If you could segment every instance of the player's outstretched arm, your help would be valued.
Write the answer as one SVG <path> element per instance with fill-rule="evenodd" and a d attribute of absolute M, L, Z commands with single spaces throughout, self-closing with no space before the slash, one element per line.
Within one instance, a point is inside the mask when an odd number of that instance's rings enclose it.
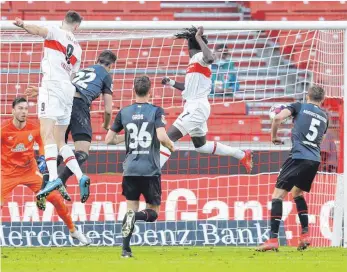
<path fill-rule="evenodd" d="M 214 57 L 212 52 L 204 41 L 203 42 L 202 35 L 203 37 L 204 30 L 202 26 L 198 27 L 198 30 L 195 36 L 197 42 L 198 42 L 203 53 L 203 58 L 204 62 L 208 64 L 212 64 L 214 61 Z"/>
<path fill-rule="evenodd" d="M 24 22 L 22 19 L 18 18 L 16 18 L 14 24 L 15 25 L 27 31 L 29 34 L 41 36 L 42 38 L 46 38 L 48 34 L 48 30 L 47 28 L 34 25 L 24 24 Z"/>
<path fill-rule="evenodd" d="M 277 136 L 278 129 L 281 123 L 287 118 L 292 115 L 292 113 L 291 111 L 287 109 L 283 109 L 281 112 L 276 115 L 273 119 L 271 130 L 271 139 L 274 144 L 277 145 L 283 144 L 283 141 L 279 138 Z"/>
<path fill-rule="evenodd" d="M 168 136 L 164 127 L 160 127 L 156 129 L 156 131 L 158 139 L 161 143 L 161 144 L 167 148 L 172 152 L 174 152 L 175 151 L 173 142 L 172 142 Z"/>
<path fill-rule="evenodd" d="M 174 80 L 173 80 L 168 77 L 164 77 L 162 80 L 162 84 L 166 86 L 171 86 L 181 91 L 184 91 L 185 87 L 184 83 L 178 82 L 177 82 Z"/>

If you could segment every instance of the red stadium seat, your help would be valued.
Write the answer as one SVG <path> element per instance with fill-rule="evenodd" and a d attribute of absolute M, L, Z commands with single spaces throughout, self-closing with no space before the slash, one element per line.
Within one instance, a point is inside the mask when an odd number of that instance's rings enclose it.
<path fill-rule="evenodd" d="M 11 10 L 11 6 L 9 1 L 1 1 L 1 13 L 3 14 L 4 11 L 7 12 Z"/>
<path fill-rule="evenodd" d="M 23 14 L 22 12 L 2 11 L 1 12 L 1 20 L 14 20 L 16 17 L 23 18 Z"/>
<path fill-rule="evenodd" d="M 346 20 L 347 18 L 347 12 L 311 12 L 307 13 L 297 12 L 292 13 L 282 12 L 275 12 L 273 13 L 266 13 L 265 16 L 265 20 L 270 21 L 279 21 L 284 20 L 293 21 L 297 20 L 298 21 L 306 21 L 325 20 L 330 20 L 334 21 L 339 20 Z"/>
<path fill-rule="evenodd" d="M 163 13 L 147 12 L 143 13 L 137 12 L 126 13 L 116 12 L 118 13 L 112 12 L 94 12 L 92 13 L 81 13 L 84 19 L 88 21 L 98 21 L 102 20 L 107 21 L 121 20 L 125 21 L 136 20 L 140 21 L 142 20 L 146 21 L 159 20 L 173 20 L 173 13 Z M 61 20 L 65 17 L 65 12 L 38 12 L 24 11 L 24 19 L 27 20 Z"/>

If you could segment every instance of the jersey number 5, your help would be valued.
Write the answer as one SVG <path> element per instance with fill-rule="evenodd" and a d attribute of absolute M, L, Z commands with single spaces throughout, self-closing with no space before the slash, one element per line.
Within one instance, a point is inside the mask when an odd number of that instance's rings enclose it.
<path fill-rule="evenodd" d="M 126 127 L 130 134 L 130 139 L 129 148 L 133 149 L 137 149 L 137 148 L 140 144 L 140 147 L 144 148 L 148 148 L 151 144 L 152 140 L 152 136 L 151 135 L 146 129 L 148 125 L 148 122 L 144 122 L 141 126 L 140 131 L 138 129 L 137 125 L 134 123 L 128 123 Z"/>
<path fill-rule="evenodd" d="M 318 135 L 318 131 L 317 127 L 320 126 L 320 120 L 314 118 L 313 117 L 310 125 L 309 130 L 309 131 L 313 133 L 312 134 L 308 133 L 306 136 L 307 139 L 312 142 L 313 141 L 315 141 Z"/>

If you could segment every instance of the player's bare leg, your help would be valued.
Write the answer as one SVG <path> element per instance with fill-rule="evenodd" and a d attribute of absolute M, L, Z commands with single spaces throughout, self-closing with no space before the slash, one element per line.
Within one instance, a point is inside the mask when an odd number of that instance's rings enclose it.
<path fill-rule="evenodd" d="M 56 120 L 48 118 L 40 118 L 40 129 L 41 137 L 44 143 L 45 157 L 46 162 L 49 175 L 49 181 L 46 185 L 44 189 L 37 194 L 37 198 L 38 202 L 42 202 L 41 205 L 44 205 L 45 201 L 41 198 L 45 198 L 52 191 L 63 186 L 62 181 L 58 179 L 57 168 L 57 163 L 58 147 L 54 135 L 54 129 L 56 122 Z M 64 198 L 71 200 L 66 191 L 61 193 L 64 193 Z"/>
<path fill-rule="evenodd" d="M 130 246 L 130 242 L 132 234 L 134 229 L 135 223 L 137 221 L 153 222 L 157 219 L 160 206 L 156 205 L 152 205 L 147 203 L 146 210 L 138 211 L 139 203 L 138 201 L 131 201 L 127 200 L 128 211 L 123 220 L 122 232 L 123 238 L 122 257 L 129 258 L 127 257 L 132 257 L 132 252 Z"/>
<path fill-rule="evenodd" d="M 270 235 L 270 239 L 268 240 L 263 244 L 256 248 L 256 251 L 270 251 L 268 250 L 278 251 L 279 246 L 278 239 L 278 234 L 283 212 L 283 199 L 287 196 L 288 192 L 282 189 L 276 188 L 275 189 L 272 198 L 271 214 L 270 227 L 271 228 Z"/>
<path fill-rule="evenodd" d="M 303 195 L 303 191 L 297 187 L 295 185 L 291 191 L 294 201 L 295 201 L 299 219 L 301 224 L 302 230 L 299 240 L 298 248 L 297 249 L 301 251 L 301 250 L 305 250 L 311 243 L 311 238 L 309 234 L 308 223 L 308 209 L 306 201 Z"/>

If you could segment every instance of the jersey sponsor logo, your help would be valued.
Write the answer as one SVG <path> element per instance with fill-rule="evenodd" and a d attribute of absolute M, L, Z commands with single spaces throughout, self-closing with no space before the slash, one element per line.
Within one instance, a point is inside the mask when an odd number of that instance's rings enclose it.
<path fill-rule="evenodd" d="M 212 77 L 211 76 L 211 71 L 209 67 L 205 67 L 198 63 L 193 63 L 189 65 L 186 71 L 187 75 L 189 73 L 198 73 L 202 74 L 208 78 Z"/>
<path fill-rule="evenodd" d="M 65 55 L 67 54 L 67 50 L 65 46 L 63 46 L 60 42 L 53 40 L 45 40 L 44 43 L 44 47 L 47 48 L 58 51 L 64 54 Z M 73 55 L 72 54 L 69 58 L 70 63 L 73 65 L 77 62 L 77 58 Z M 65 69 L 64 66 L 63 68 Z"/>
<path fill-rule="evenodd" d="M 11 149 L 12 152 L 23 152 L 28 150 L 29 149 L 24 147 L 26 146 L 22 143 L 20 143 L 16 145 L 16 147 Z"/>
<path fill-rule="evenodd" d="M 31 142 L 33 139 L 33 137 L 31 133 L 30 133 L 28 137 L 29 142 Z"/>

